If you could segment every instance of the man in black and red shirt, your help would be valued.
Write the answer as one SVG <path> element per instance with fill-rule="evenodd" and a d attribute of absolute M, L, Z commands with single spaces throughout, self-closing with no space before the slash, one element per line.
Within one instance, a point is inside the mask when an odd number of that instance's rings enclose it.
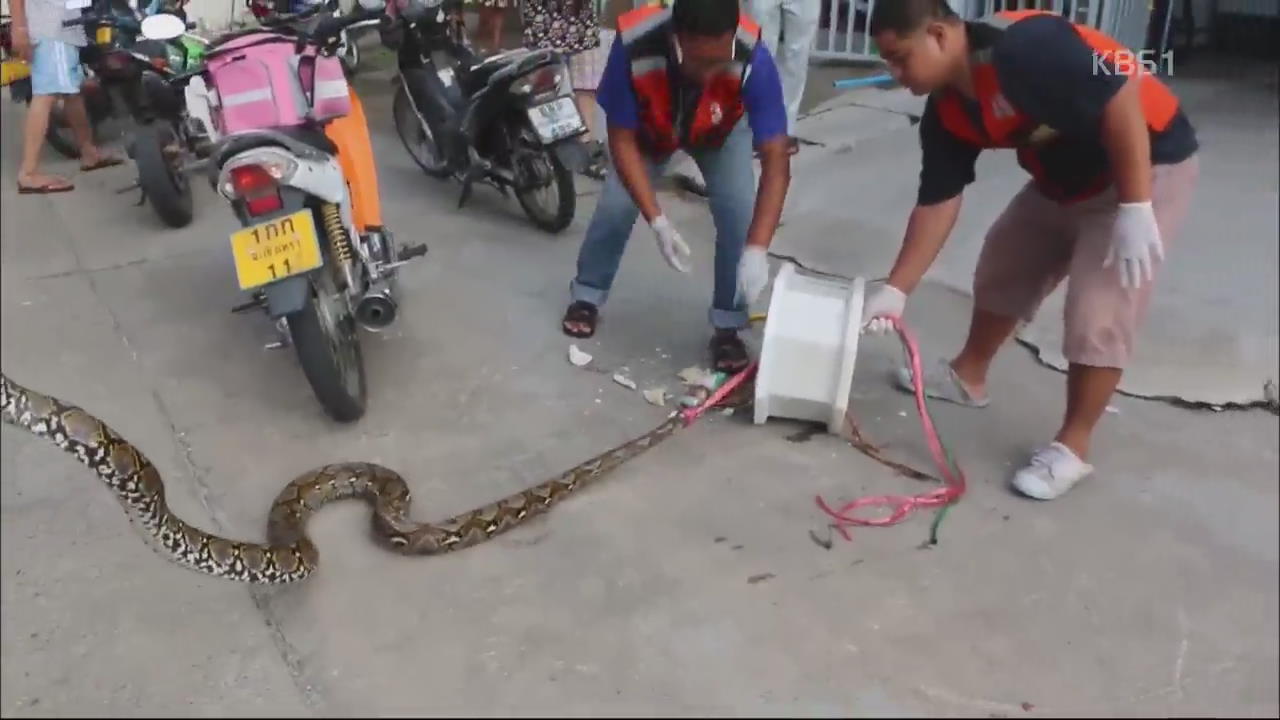
<path fill-rule="evenodd" d="M 903 246 L 885 285 L 869 297 L 863 319 L 867 330 L 881 332 L 903 312 L 907 295 L 917 286 L 954 227 L 964 188 L 973 181 L 976 158 L 984 148 L 1012 148 L 1032 178 L 990 228 L 975 271 L 973 315 L 967 341 L 958 355 L 928 368 L 922 383 L 928 395 L 975 407 L 988 405 L 986 377 L 993 357 L 1021 320 L 1030 319 L 1042 301 L 1063 279 L 1068 279 L 1063 353 L 1069 362 L 1066 414 L 1057 436 L 1014 475 L 1013 484 L 1023 494 L 1040 499 L 1056 498 L 1094 470 L 1087 461 L 1090 439 L 1132 353 L 1135 335 L 1147 309 L 1155 270 L 1185 217 L 1198 172 L 1197 138 L 1176 97 L 1156 77 L 1142 71 L 1130 50 L 1100 32 L 1050 13 L 1031 11 L 1001 12 L 977 22 L 965 22 L 953 13 L 945 0 L 880 0 L 871 21 L 881 55 L 896 79 L 916 94 L 930 96 L 920 125 L 922 164 L 917 204 L 910 218 Z M 914 388 L 909 372 L 899 371 L 898 384 L 909 391 Z"/>

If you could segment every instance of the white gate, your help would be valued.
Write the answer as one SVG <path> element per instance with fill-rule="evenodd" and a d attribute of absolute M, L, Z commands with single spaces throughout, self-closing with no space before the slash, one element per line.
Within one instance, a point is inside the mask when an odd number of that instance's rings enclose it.
<path fill-rule="evenodd" d="M 1071 21 L 1097 28 L 1132 48 L 1141 48 L 1145 43 L 1151 0 L 948 0 L 954 10 L 969 20 L 1001 10 L 1040 9 L 1059 13 Z M 869 27 L 871 12 L 878 0 L 812 0 L 821 3 L 821 21 L 813 43 L 811 54 L 814 58 L 843 60 L 878 60 Z"/>

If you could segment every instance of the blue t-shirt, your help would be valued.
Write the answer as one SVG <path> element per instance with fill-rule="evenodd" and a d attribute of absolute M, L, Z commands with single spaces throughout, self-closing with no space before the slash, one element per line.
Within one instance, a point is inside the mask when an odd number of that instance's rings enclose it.
<path fill-rule="evenodd" d="M 751 132 L 756 146 L 787 133 L 786 113 L 779 74 L 773 59 L 764 43 L 759 41 L 752 53 L 741 94 Z M 630 130 L 636 130 L 639 123 L 638 103 L 632 83 L 630 63 L 620 34 L 613 43 L 597 92 L 597 101 L 605 112 L 608 124 Z M 673 88 L 673 94 L 680 93 L 679 89 Z"/>

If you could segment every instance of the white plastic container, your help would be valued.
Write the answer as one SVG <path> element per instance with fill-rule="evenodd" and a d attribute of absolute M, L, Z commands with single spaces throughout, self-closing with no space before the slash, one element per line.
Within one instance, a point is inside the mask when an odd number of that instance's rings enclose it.
<path fill-rule="evenodd" d="M 792 263 L 785 263 L 776 277 L 764 330 L 755 387 L 754 422 L 762 425 L 770 416 L 824 422 L 831 434 L 841 434 L 855 366 L 863 306 L 865 282 L 860 276 L 851 281 L 803 273 Z"/>

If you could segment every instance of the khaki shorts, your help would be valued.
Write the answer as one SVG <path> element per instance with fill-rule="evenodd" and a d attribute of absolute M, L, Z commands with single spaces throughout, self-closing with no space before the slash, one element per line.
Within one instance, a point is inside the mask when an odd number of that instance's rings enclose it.
<path fill-rule="evenodd" d="M 984 311 L 1030 321 L 1045 298 L 1067 278 L 1062 355 L 1071 363 L 1100 367 L 1124 368 L 1132 354 L 1136 332 L 1146 314 L 1154 283 L 1144 281 L 1137 290 L 1122 288 L 1117 266 L 1101 267 L 1110 248 L 1117 201 L 1114 188 L 1080 203 L 1063 206 L 1049 199 L 1028 183 L 1015 197 L 989 230 L 975 270 L 974 291 L 975 305 Z M 1167 260 L 1171 243 L 1184 222 L 1199 172 L 1198 155 L 1179 163 L 1153 167 L 1152 202 Z M 1155 263 L 1152 275 L 1158 279 L 1160 263 Z"/>

